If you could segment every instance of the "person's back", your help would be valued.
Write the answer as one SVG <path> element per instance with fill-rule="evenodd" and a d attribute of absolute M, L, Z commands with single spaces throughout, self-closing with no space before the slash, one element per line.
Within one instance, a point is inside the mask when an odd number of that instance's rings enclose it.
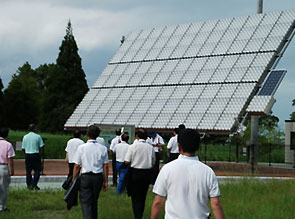
<path fill-rule="evenodd" d="M 35 126 L 34 124 L 30 124 L 28 129 L 29 133 L 24 136 L 23 139 L 22 144 L 22 148 L 25 152 L 25 156 L 26 176 L 26 181 L 28 189 L 33 189 L 38 190 L 41 189 L 37 186 L 42 168 L 41 159 L 40 152 L 39 154 L 40 148 L 44 148 L 44 144 L 42 139 L 41 136 L 35 133 Z M 32 179 L 32 170 L 34 170 L 34 176 Z"/>
<path fill-rule="evenodd" d="M 106 192 L 108 188 L 108 159 L 107 148 L 101 144 L 97 143 L 96 138 L 100 135 L 100 130 L 96 125 L 92 125 L 88 127 L 86 134 L 87 139 L 87 143 L 80 145 L 77 150 L 75 154 L 74 160 L 75 166 L 74 164 L 73 177 L 73 181 L 80 172 L 80 185 L 79 189 L 80 195 L 79 194 L 83 218 L 97 218 L 97 203 L 101 188 Z"/>
<path fill-rule="evenodd" d="M 89 141 L 88 139 L 87 143 L 80 145 L 77 150 L 79 154 L 82 154 L 81 159 L 82 166 L 81 164 L 82 173 L 86 172 L 90 172 L 97 173 L 99 169 L 103 170 L 102 169 L 104 162 L 108 156 L 107 155 L 107 149 L 104 145 L 99 144 L 95 141 Z M 91 169 L 88 168 L 92 167 L 91 168 Z"/>
<path fill-rule="evenodd" d="M 130 168 L 131 173 L 129 177 L 127 188 L 128 195 L 132 196 L 131 197 L 132 203 L 132 207 L 135 219 L 140 219 L 142 218 L 145 206 L 145 202 L 147 193 L 151 179 L 152 169 L 155 159 L 155 153 L 153 148 L 151 144 L 146 143 L 147 135 L 146 131 L 142 129 L 137 131 L 136 136 L 138 140 L 137 142 L 130 146 L 128 151 L 125 157 L 125 163 L 130 164 L 131 170 Z"/>
<path fill-rule="evenodd" d="M 176 135 L 172 137 L 171 137 L 167 145 L 167 149 L 170 149 L 170 153 L 179 153 L 177 139 L 177 135 Z"/>
<path fill-rule="evenodd" d="M 39 147 L 42 147 L 44 144 L 42 140 L 41 136 L 33 132 L 30 132 L 24 136 L 23 139 L 22 144 L 22 148 L 25 149 L 25 153 L 28 154 L 39 153 Z"/>
<path fill-rule="evenodd" d="M 190 157 L 179 154 L 179 158 L 165 165 L 160 172 L 161 176 L 166 179 L 165 182 L 157 182 L 154 188 L 155 192 L 160 195 L 167 196 L 165 207 L 166 213 L 166 218 L 207 218 L 210 211 L 208 207 L 209 193 L 211 197 L 215 197 L 220 196 L 217 181 L 211 168 L 199 161 L 197 157 Z M 165 195 L 165 191 L 161 191 L 161 187 L 157 187 L 160 183 L 165 183 L 169 189 Z"/>
<path fill-rule="evenodd" d="M 71 139 L 67 142 L 67 146 L 65 150 L 68 154 L 68 159 L 69 163 L 73 163 L 74 156 L 77 150 L 78 146 L 84 144 L 85 142 L 79 138 L 73 138 Z"/>
<path fill-rule="evenodd" d="M 191 219 L 200 218 L 207 219 L 210 215 L 210 210 L 208 206 L 209 201 L 212 208 L 215 219 L 223 219 L 224 217 L 223 210 L 219 200 L 220 193 L 216 176 L 211 168 L 199 161 L 198 156 L 194 155 L 200 146 L 200 137 L 198 131 L 191 129 L 184 129 L 179 132 L 178 137 L 179 150 L 180 154 L 177 160 L 175 160 L 164 166 L 161 170 L 154 186 L 153 191 L 156 195 L 152 207 L 151 218 L 154 219 L 158 218 L 166 197 L 165 210 L 165 219 L 172 219 L 176 218 Z"/>
<path fill-rule="evenodd" d="M 97 137 L 96 140 L 99 144 L 106 146 L 106 144 L 104 138 L 100 137 Z"/>
<path fill-rule="evenodd" d="M 118 144 L 114 147 L 114 151 L 116 154 L 116 161 L 120 162 L 124 162 L 124 159 L 126 154 L 128 150 L 130 145 L 124 141 L 122 141 L 122 142 Z"/>
<path fill-rule="evenodd" d="M 125 161 L 128 156 L 128 160 L 132 161 L 131 162 L 131 167 L 137 168 L 140 169 L 147 169 L 152 168 L 153 160 L 154 155 L 153 148 L 150 144 L 145 142 L 145 141 L 140 139 L 139 141 L 134 144 L 131 145 L 129 150 L 127 154 L 126 153 Z M 132 157 L 133 159 L 130 158 Z"/>

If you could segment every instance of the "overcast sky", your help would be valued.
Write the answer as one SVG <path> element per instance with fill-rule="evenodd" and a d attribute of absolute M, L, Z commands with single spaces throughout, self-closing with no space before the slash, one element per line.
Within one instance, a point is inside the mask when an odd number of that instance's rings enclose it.
<path fill-rule="evenodd" d="M 6 88 L 13 74 L 27 61 L 35 68 L 46 63 L 55 63 L 59 51 L 59 47 L 64 36 L 67 23 L 70 18 L 72 23 L 73 33 L 79 48 L 79 53 L 82 59 L 82 65 L 87 77 L 88 86 L 91 87 L 101 72 L 119 47 L 121 37 L 133 30 L 145 28 L 188 23 L 212 19 L 227 18 L 255 14 L 257 10 L 257 0 L 82 0 L 0 0 L 0 75 Z M 280 125 L 284 128 L 284 120 L 289 119 L 289 115 L 295 108 L 291 106 L 291 100 L 295 98 L 295 44 L 293 39 L 277 68 L 287 69 L 288 71 L 275 96 L 277 101 L 273 108 L 273 113 L 280 118 Z M 295 9 L 295 0 L 264 0 L 263 8 L 264 12 Z"/>

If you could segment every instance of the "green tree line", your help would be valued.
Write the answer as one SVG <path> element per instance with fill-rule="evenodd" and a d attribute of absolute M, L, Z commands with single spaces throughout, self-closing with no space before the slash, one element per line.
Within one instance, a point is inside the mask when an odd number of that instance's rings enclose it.
<path fill-rule="evenodd" d="M 36 123 L 39 130 L 53 133 L 62 131 L 66 121 L 80 102 L 88 90 L 85 73 L 82 68 L 81 59 L 78 53 L 78 48 L 72 31 L 71 22 L 69 21 L 67 26 L 66 33 L 59 49 L 59 53 L 55 64 L 41 64 L 37 69 L 32 69 L 31 65 L 27 62 L 16 71 L 4 92 L 3 85 L 0 78 L 0 126 L 6 126 L 15 130 L 25 130 L 30 123 Z"/>

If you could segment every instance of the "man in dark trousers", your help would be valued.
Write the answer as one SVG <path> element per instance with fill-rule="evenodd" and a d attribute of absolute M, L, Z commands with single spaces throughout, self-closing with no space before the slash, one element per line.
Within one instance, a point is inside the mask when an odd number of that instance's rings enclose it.
<path fill-rule="evenodd" d="M 147 136 L 146 130 L 140 129 L 137 134 L 138 141 L 130 146 L 125 157 L 125 164 L 129 164 L 131 168 L 130 167 L 131 173 L 130 180 L 127 182 L 132 185 L 127 185 L 129 190 L 130 187 L 132 190 L 127 192 L 131 194 L 132 206 L 135 219 L 142 219 L 143 215 L 145 204 L 146 197 L 150 182 L 152 174 L 152 168 L 155 161 L 155 153 L 152 146 L 146 142 Z"/>
<path fill-rule="evenodd" d="M 115 131 L 116 137 L 112 139 L 110 146 L 110 151 L 112 158 L 112 164 L 113 178 L 113 182 L 112 186 L 115 187 L 117 186 L 117 173 L 118 175 L 116 168 L 116 153 L 114 151 L 115 146 L 120 143 L 121 143 L 122 139 L 121 141 L 121 131 L 120 129 L 116 129 Z"/>
<path fill-rule="evenodd" d="M 42 169 L 40 152 L 40 148 L 43 148 L 44 144 L 43 140 L 42 140 L 41 136 L 35 133 L 35 126 L 34 124 L 30 124 L 28 129 L 29 133 L 23 137 L 22 144 L 22 148 L 25 152 L 25 156 L 26 176 L 26 181 L 28 189 L 33 190 L 40 190 L 40 189 L 37 185 L 39 180 L 41 171 Z M 33 180 L 31 173 L 33 169 L 34 171 L 34 175 Z"/>
<path fill-rule="evenodd" d="M 161 170 L 154 186 L 153 191 L 156 195 L 152 206 L 151 219 L 156 219 L 158 218 L 166 198 L 165 211 L 165 218 L 210 218 L 210 210 L 207 203 L 210 202 L 215 219 L 223 219 L 224 215 L 222 207 L 219 201 L 220 192 L 216 177 L 213 171 L 210 167 L 199 161 L 198 156 L 196 156 L 196 152 L 199 148 L 200 144 L 200 137 L 198 131 L 191 129 L 182 129 L 178 135 L 178 143 L 180 155 L 177 159 L 165 165 Z"/>
<path fill-rule="evenodd" d="M 75 154 L 74 161 L 73 181 L 78 174 L 81 173 L 80 182 L 80 202 L 84 219 L 97 219 L 97 204 L 100 191 L 103 186 L 103 191 L 107 191 L 108 187 L 108 159 L 107 148 L 102 145 L 97 143 L 96 138 L 100 135 L 100 130 L 96 125 L 92 125 L 88 127 L 86 134 L 88 140 L 87 143 L 80 145 L 77 150 Z"/>
<path fill-rule="evenodd" d="M 75 130 L 73 134 L 74 138 L 70 139 L 67 143 L 67 145 L 65 149 L 66 153 L 66 159 L 68 163 L 69 170 L 68 177 L 72 178 L 74 165 L 73 161 L 75 153 L 76 153 L 78 147 L 83 144 L 86 143 L 82 140 L 81 139 L 81 131 L 79 130 Z"/>

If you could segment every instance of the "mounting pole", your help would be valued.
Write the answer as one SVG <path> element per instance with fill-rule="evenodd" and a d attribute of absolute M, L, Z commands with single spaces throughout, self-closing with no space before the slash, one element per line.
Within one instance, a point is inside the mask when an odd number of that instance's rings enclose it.
<path fill-rule="evenodd" d="M 251 115 L 251 141 L 250 158 L 252 173 L 252 175 L 257 168 L 258 160 L 258 134 L 259 120 L 259 116 L 255 115 Z M 261 14 L 263 11 L 263 0 L 258 0 L 257 14 Z"/>
<path fill-rule="evenodd" d="M 253 174 L 257 168 L 258 158 L 258 134 L 259 120 L 259 116 L 255 115 L 251 115 L 251 139 L 250 141 L 251 143 L 250 148 L 251 146 L 250 152 L 250 154 L 251 168 Z"/>
<path fill-rule="evenodd" d="M 259 14 L 263 13 L 263 0 L 258 0 L 257 14 Z"/>

